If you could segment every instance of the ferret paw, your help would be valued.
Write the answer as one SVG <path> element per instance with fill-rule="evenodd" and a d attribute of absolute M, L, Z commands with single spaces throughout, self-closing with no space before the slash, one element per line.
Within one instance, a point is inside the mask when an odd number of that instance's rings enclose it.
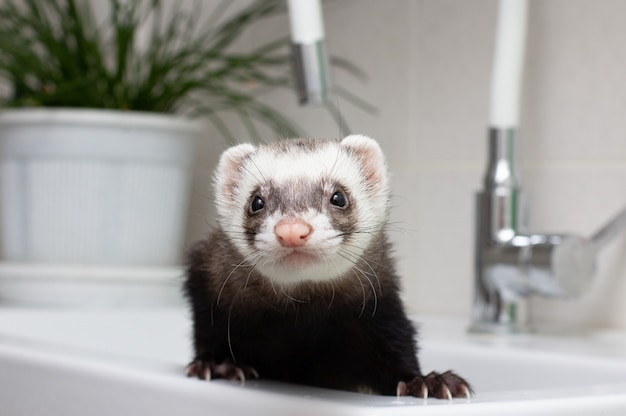
<path fill-rule="evenodd" d="M 260 374 L 252 367 L 241 365 L 236 365 L 231 360 L 226 360 L 219 364 L 212 360 L 208 361 L 200 359 L 195 359 L 186 367 L 186 373 L 188 377 L 196 377 L 200 379 L 209 381 L 213 379 L 223 378 L 224 379 L 244 382 L 248 379 L 253 378 L 258 379 Z"/>
<path fill-rule="evenodd" d="M 452 371 L 447 371 L 443 373 L 432 372 L 425 376 L 418 376 L 408 382 L 400 381 L 397 386 L 397 396 L 405 396 L 409 395 L 422 398 L 434 397 L 439 399 L 466 398 L 471 398 L 472 394 L 472 389 L 469 383 Z"/>

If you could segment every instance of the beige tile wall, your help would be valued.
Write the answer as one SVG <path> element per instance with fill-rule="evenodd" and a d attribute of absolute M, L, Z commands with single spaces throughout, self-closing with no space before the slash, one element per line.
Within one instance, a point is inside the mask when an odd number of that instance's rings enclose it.
<path fill-rule="evenodd" d="M 379 114 L 374 118 L 340 100 L 341 110 L 354 130 L 379 139 L 389 159 L 394 185 L 394 208 L 392 234 L 409 304 L 413 312 L 468 316 L 472 294 L 473 195 L 480 187 L 485 162 L 489 85 L 496 12 L 496 0 L 339 0 L 328 2 L 324 8 L 329 46 L 333 53 L 354 61 L 368 73 L 370 79 L 364 83 L 338 72 L 337 81 L 378 106 Z M 589 234 L 626 203 L 626 11 L 626 2 L 619 0 L 533 0 L 531 5 L 522 115 L 522 151 L 525 186 L 531 196 L 531 228 L 540 231 L 568 231 Z M 534 300 L 534 316 L 537 321 L 626 327 L 626 238 L 613 243 L 600 257 L 599 272 L 593 290 L 579 301 Z M 189 240 L 197 239 L 213 221 L 208 181 L 217 154 L 226 146 L 217 136 L 208 133 L 210 139 L 203 142 L 196 171 Z M 321 110 L 296 108 L 294 95 L 287 91 L 269 96 L 269 101 L 281 106 L 313 136 L 338 136 L 338 129 Z M 243 42 L 242 47 L 284 32 L 287 20 L 279 18 L 258 29 Z"/>

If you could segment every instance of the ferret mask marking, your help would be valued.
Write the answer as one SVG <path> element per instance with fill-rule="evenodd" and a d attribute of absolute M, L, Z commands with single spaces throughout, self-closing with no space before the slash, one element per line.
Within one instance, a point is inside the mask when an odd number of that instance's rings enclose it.
<path fill-rule="evenodd" d="M 291 284 L 306 280 L 328 280 L 344 275 L 368 246 L 374 233 L 385 223 L 388 213 L 388 176 L 384 157 L 379 146 L 374 140 L 364 136 L 352 135 L 339 142 L 318 140 L 287 140 L 257 147 L 247 144 L 238 145 L 227 150 L 220 159 L 214 182 L 219 223 L 242 256 L 252 263 L 256 263 L 256 270 L 279 284 Z M 278 243 L 273 231 L 275 225 L 284 217 L 300 217 L 314 228 L 307 247 L 301 250 L 319 257 L 319 261 L 297 267 L 297 262 L 279 261 L 288 251 Z M 330 198 L 337 189 L 344 191 L 350 203 L 345 210 L 330 205 Z M 253 197 L 258 194 L 264 197 L 265 209 L 257 215 L 250 213 L 248 207 Z M 367 232 L 356 232 L 358 228 Z"/>

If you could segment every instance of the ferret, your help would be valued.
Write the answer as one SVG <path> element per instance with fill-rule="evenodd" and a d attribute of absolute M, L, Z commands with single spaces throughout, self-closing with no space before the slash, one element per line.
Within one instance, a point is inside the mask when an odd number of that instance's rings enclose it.
<path fill-rule="evenodd" d="M 219 224 L 207 238 L 197 243 L 189 253 L 184 292 L 190 304 L 193 326 L 194 359 L 187 367 L 187 376 L 208 380 L 215 378 L 242 380 L 258 377 L 319 387 L 385 395 L 407 395 L 438 398 L 469 397 L 472 391 L 469 383 L 453 372 L 422 374 L 417 357 L 416 330 L 406 315 L 399 293 L 399 282 L 386 233 L 390 203 L 389 176 L 384 156 L 376 140 L 360 135 L 350 135 L 341 140 L 289 139 L 262 145 L 240 144 L 226 150 L 220 158 L 213 182 Z"/>

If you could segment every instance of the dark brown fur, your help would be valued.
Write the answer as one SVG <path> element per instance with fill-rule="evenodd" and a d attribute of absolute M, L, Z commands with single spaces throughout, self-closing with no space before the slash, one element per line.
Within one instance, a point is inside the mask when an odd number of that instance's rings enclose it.
<path fill-rule="evenodd" d="M 398 281 L 389 251 L 389 245 L 383 231 L 379 231 L 369 248 L 360 259 L 355 259 L 355 268 L 345 275 L 328 282 L 305 282 L 286 288 L 274 284 L 246 264 L 222 231 L 218 228 L 207 239 L 196 244 L 190 253 L 185 293 L 190 302 L 193 317 L 195 358 L 188 368 L 189 375 L 204 378 L 210 369 L 212 377 L 234 378 L 259 375 L 265 378 L 329 388 L 356 391 L 371 391 L 385 395 L 404 394 L 422 396 L 425 387 L 431 397 L 448 398 L 447 388 L 453 397 L 466 397 L 470 386 L 461 378 L 450 372 L 423 376 L 417 360 L 414 327 L 406 316 L 399 295 Z"/>

